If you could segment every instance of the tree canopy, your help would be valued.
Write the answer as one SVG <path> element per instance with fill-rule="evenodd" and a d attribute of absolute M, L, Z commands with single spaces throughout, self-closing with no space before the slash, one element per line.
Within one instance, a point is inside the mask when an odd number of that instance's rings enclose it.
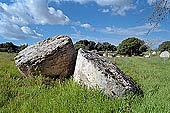
<path fill-rule="evenodd" d="M 154 27 L 151 29 L 150 29 L 148 33 L 156 28 L 160 23 L 160 22 L 164 20 L 169 21 L 169 17 L 170 7 L 170 0 L 154 0 L 156 1 L 154 5 L 153 12 L 149 19 L 148 19 L 152 26 L 152 23 Z"/>
<path fill-rule="evenodd" d="M 82 48 L 87 50 L 91 50 L 90 51 L 94 49 L 95 49 L 95 47 L 96 43 L 92 41 L 85 40 L 81 40 L 77 42 L 74 44 L 74 46 L 77 52 L 78 50 L 78 49 Z"/>
<path fill-rule="evenodd" d="M 0 52 L 15 52 L 16 53 L 24 49 L 29 45 L 25 44 L 22 44 L 24 45 L 18 46 L 15 45 L 11 42 L 8 42 L 0 44 Z"/>
<path fill-rule="evenodd" d="M 117 50 L 116 46 L 113 45 L 107 42 L 101 43 L 98 42 L 97 44 L 93 41 L 83 40 L 81 40 L 77 42 L 74 44 L 74 46 L 77 52 L 79 48 L 83 48 L 84 49 L 89 50 L 92 51 L 90 50 L 104 51 L 116 51 Z"/>
<path fill-rule="evenodd" d="M 170 41 L 167 41 L 163 42 L 163 43 L 159 45 L 158 50 L 161 52 L 165 51 L 169 51 L 170 53 Z"/>
<path fill-rule="evenodd" d="M 148 47 L 144 46 L 144 41 L 134 37 L 130 37 L 132 38 L 128 38 L 124 40 L 119 44 L 118 49 L 118 53 L 122 55 L 130 55 L 128 56 L 136 55 L 140 55 L 141 53 L 146 51 L 147 49 L 146 48 Z"/>

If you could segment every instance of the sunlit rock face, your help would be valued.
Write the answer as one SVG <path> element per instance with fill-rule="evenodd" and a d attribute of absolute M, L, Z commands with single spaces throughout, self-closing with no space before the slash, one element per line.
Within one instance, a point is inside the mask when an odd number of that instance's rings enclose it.
<path fill-rule="evenodd" d="M 142 93 L 142 90 L 126 75 L 115 65 L 106 59 L 93 52 L 88 51 L 81 49 L 79 49 L 76 64 L 75 71 L 73 77 L 74 81 L 86 86 L 89 88 L 93 88 L 97 87 L 101 90 L 104 91 L 105 94 L 111 96 L 120 96 L 127 93 L 133 91 L 131 92 L 138 93 Z"/>
<path fill-rule="evenodd" d="M 166 58 L 167 60 L 170 56 L 170 53 L 167 51 L 163 51 L 160 55 L 161 58 Z"/>
<path fill-rule="evenodd" d="M 22 74 L 27 77 L 28 76 L 30 76 L 35 75 L 33 76 L 40 75 L 40 74 L 47 77 L 51 77 L 58 78 L 56 77 L 63 78 L 68 77 L 74 73 L 74 71 L 76 60 L 76 52 L 73 45 L 71 38 L 67 37 L 69 36 L 58 35 L 37 43 L 33 45 L 29 46 L 18 54 L 15 58 L 16 65 Z"/>

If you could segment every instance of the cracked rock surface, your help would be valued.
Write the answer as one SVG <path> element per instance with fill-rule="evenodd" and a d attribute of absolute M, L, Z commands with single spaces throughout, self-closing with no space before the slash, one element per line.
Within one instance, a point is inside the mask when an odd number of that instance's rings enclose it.
<path fill-rule="evenodd" d="M 138 93 L 142 93 L 142 90 L 134 83 L 132 79 L 131 79 L 124 73 L 115 65 L 108 60 L 97 54 L 93 52 L 88 51 L 81 49 L 79 49 L 76 64 L 75 71 L 73 77 L 74 81 L 75 81 L 88 87 L 88 88 L 92 88 L 97 87 L 101 90 L 104 91 L 105 94 L 111 96 L 120 96 L 127 93 L 133 91 L 131 92 Z"/>
<path fill-rule="evenodd" d="M 71 75 L 74 73 L 75 64 L 76 60 L 76 52 L 73 45 L 72 41 L 68 36 L 58 35 L 53 37 L 46 39 L 48 40 L 41 41 L 33 45 L 29 46 L 20 52 L 19 53 L 15 58 L 16 65 L 20 71 L 24 76 L 40 75 L 40 74 L 47 77 L 61 78 L 70 76 Z"/>

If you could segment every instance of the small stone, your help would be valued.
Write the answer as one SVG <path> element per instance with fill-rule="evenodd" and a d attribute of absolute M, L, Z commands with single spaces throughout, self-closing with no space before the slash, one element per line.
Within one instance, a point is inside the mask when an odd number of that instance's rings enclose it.
<path fill-rule="evenodd" d="M 143 57 L 147 58 L 150 58 L 150 55 L 146 55 Z"/>
<path fill-rule="evenodd" d="M 158 54 L 154 51 L 155 52 L 152 52 L 153 57 L 154 56 Z"/>
<path fill-rule="evenodd" d="M 119 58 L 122 57 L 118 55 L 115 57 Z"/>
<path fill-rule="evenodd" d="M 105 57 L 108 57 L 108 53 L 103 53 L 104 58 Z"/>

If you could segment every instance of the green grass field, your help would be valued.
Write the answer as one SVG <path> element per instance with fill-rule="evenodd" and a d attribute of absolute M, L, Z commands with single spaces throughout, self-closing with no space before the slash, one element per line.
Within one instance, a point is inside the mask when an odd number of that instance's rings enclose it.
<path fill-rule="evenodd" d="M 120 69 L 135 80 L 139 85 L 144 92 L 144 97 L 130 95 L 124 96 L 120 98 L 111 98 L 105 96 L 97 90 L 90 91 L 85 88 L 80 86 L 72 81 L 72 78 L 63 82 L 59 81 L 60 80 L 53 81 L 47 78 L 39 77 L 31 77 L 26 79 L 20 74 L 15 65 L 13 58 L 16 54 L 0 53 L 0 112 L 5 113 L 68 113 L 72 112 L 79 113 L 126 113 L 130 112 L 137 113 L 170 113 L 170 60 L 164 61 L 158 57 L 152 57 L 151 59 L 147 59 L 139 57 L 123 58 L 116 59 L 116 64 Z M 109 59 L 114 62 L 115 62 L 113 59 Z"/>

